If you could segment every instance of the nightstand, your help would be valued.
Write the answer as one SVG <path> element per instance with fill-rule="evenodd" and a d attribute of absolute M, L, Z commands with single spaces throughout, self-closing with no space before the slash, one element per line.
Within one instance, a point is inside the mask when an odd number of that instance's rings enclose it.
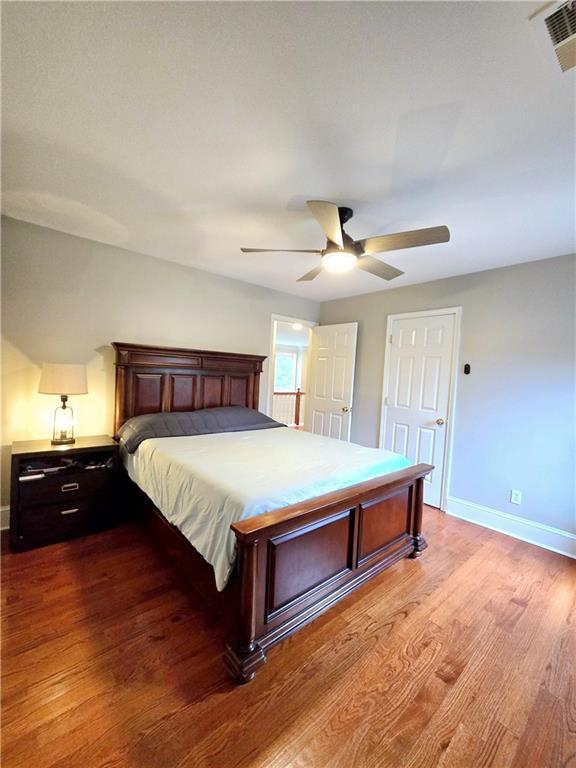
<path fill-rule="evenodd" d="M 10 545 L 15 550 L 25 550 L 93 532 L 113 523 L 118 479 L 119 459 L 117 443 L 109 436 L 79 437 L 73 445 L 53 446 L 49 440 L 12 443 L 12 456 L 10 514 Z"/>

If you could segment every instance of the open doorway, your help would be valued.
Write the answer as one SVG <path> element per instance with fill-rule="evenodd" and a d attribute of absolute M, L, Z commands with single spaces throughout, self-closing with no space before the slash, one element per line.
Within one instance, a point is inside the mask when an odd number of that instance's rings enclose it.
<path fill-rule="evenodd" d="M 304 429 L 305 404 L 311 329 L 316 323 L 300 319 L 273 315 L 272 320 L 272 339 L 270 361 L 268 404 L 268 413 L 274 419 L 296 429 Z"/>

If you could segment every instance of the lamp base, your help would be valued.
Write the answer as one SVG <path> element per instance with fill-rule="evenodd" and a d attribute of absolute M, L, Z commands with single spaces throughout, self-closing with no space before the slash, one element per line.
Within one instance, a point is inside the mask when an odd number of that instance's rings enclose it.
<path fill-rule="evenodd" d="M 61 399 L 62 405 L 54 411 L 53 435 L 51 443 L 56 446 L 66 445 L 70 445 L 74 443 L 73 413 L 73 409 L 67 406 L 68 395 L 62 394 Z"/>

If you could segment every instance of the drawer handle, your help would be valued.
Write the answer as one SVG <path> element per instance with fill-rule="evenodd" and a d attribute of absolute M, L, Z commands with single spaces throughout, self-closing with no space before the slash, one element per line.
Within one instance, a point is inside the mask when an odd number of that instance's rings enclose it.
<path fill-rule="evenodd" d="M 75 483 L 71 483 L 63 484 L 61 487 L 61 492 L 65 492 L 74 491 L 79 489 L 79 485 L 76 481 Z"/>
<path fill-rule="evenodd" d="M 61 510 L 60 514 L 62 515 L 66 515 L 73 514 L 79 512 L 79 508 L 73 508 L 71 509 L 65 510 Z"/>

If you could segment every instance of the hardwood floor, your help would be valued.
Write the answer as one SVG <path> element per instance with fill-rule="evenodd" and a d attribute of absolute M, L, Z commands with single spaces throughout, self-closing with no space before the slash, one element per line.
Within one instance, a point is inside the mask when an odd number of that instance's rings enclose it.
<path fill-rule="evenodd" d="M 424 529 L 430 547 L 419 560 L 402 561 L 268 654 L 270 660 L 250 685 L 237 687 L 229 682 L 221 660 L 222 631 L 197 598 L 182 591 L 172 571 L 136 526 L 128 525 L 87 538 L 34 551 L 3 556 L 3 768 L 228 768 L 247 766 L 274 768 L 455 767 L 576 768 L 576 562 L 427 508 Z"/>

